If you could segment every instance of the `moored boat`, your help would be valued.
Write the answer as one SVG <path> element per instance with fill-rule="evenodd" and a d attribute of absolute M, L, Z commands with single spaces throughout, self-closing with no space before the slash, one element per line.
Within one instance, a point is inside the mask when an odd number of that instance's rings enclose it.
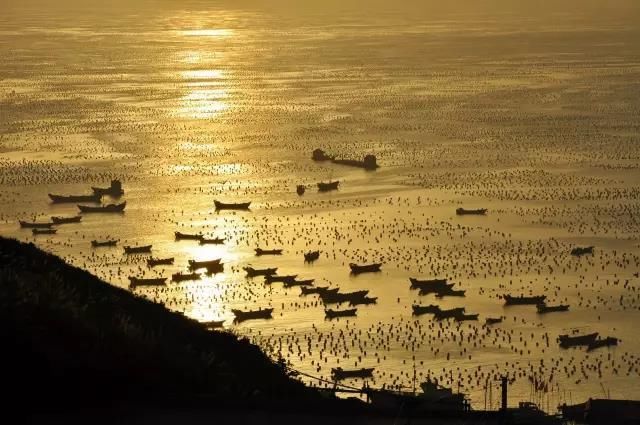
<path fill-rule="evenodd" d="M 208 268 L 216 266 L 220 264 L 221 263 L 221 259 L 219 257 L 218 259 L 208 260 L 197 261 L 195 260 L 189 260 L 188 262 L 189 266 L 189 270 L 194 271 L 198 269 L 204 268 Z"/>
<path fill-rule="evenodd" d="M 28 222 L 20 220 L 19 223 L 21 228 L 42 229 L 47 229 L 51 228 L 54 224 L 53 222 L 46 223 Z"/>
<path fill-rule="evenodd" d="M 409 278 L 410 282 L 410 288 L 413 289 L 421 289 L 419 290 L 430 288 L 442 288 L 448 286 L 447 279 L 425 279 Z M 452 286 L 454 284 L 449 284 Z"/>
<path fill-rule="evenodd" d="M 51 216 L 51 221 L 55 224 L 64 224 L 77 223 L 81 222 L 82 216 L 65 217 L 53 216 L 52 218 Z"/>
<path fill-rule="evenodd" d="M 445 289 L 438 291 L 436 291 L 436 297 L 441 298 L 446 297 L 444 296 L 457 297 L 464 297 L 466 292 L 466 290 L 454 290 L 450 288 L 446 289 Z M 420 295 L 424 295 L 422 290 L 421 289 L 420 294 Z"/>
<path fill-rule="evenodd" d="M 97 206 L 77 205 L 80 211 L 84 213 L 118 213 L 123 212 L 126 206 L 126 202 L 118 204 L 110 204 L 102 206 Z"/>
<path fill-rule="evenodd" d="M 417 305 L 413 304 L 415 305 L 412 305 L 412 309 L 413 315 L 417 316 L 425 314 L 434 314 L 439 311 L 440 311 L 440 307 L 436 305 L 426 305 L 428 306 Z"/>
<path fill-rule="evenodd" d="M 256 248 L 255 251 L 256 256 L 271 255 L 282 255 L 283 250 L 281 249 L 266 249 Z"/>
<path fill-rule="evenodd" d="M 487 325 L 491 325 L 501 323 L 503 322 L 503 318 L 501 317 L 499 318 L 486 318 L 485 323 Z"/>
<path fill-rule="evenodd" d="M 474 321 L 478 320 L 479 314 L 467 314 L 461 313 L 459 314 L 454 316 L 454 319 L 459 322 L 466 321 Z"/>
<path fill-rule="evenodd" d="M 354 263 L 350 263 L 349 265 L 352 274 L 358 274 L 370 272 L 379 272 L 381 268 L 382 263 L 376 263 L 364 265 L 359 265 Z"/>
<path fill-rule="evenodd" d="M 484 215 L 487 213 L 487 209 L 483 208 L 479 209 L 471 209 L 457 208 L 456 210 L 456 214 L 459 215 Z"/>
<path fill-rule="evenodd" d="M 568 311 L 569 309 L 569 305 L 557 305 L 551 306 L 547 305 L 544 303 L 537 305 L 537 313 L 541 314 L 555 312 L 561 312 Z"/>
<path fill-rule="evenodd" d="M 174 235 L 175 233 L 175 239 L 178 240 L 195 240 L 200 241 L 203 237 L 203 235 L 199 234 L 189 234 L 180 232 L 175 230 Z"/>
<path fill-rule="evenodd" d="M 353 308 L 354 309 L 338 310 L 326 309 L 325 312 L 325 317 L 331 319 L 331 318 L 344 317 L 349 317 L 356 316 L 357 314 L 357 309 Z"/>
<path fill-rule="evenodd" d="M 231 309 L 235 316 L 235 321 L 239 321 L 237 322 L 253 319 L 268 319 L 272 317 L 273 308 L 261 308 L 263 309 L 251 310 L 245 311 L 237 309 Z"/>
<path fill-rule="evenodd" d="M 247 266 L 243 268 L 246 272 L 246 276 L 249 277 L 264 276 L 269 275 L 273 275 L 277 273 L 277 268 L 272 268 L 256 269 L 252 267 L 248 266 Z"/>
<path fill-rule="evenodd" d="M 613 337 L 606 337 L 608 338 L 600 339 L 596 339 L 589 343 L 587 347 L 587 351 L 591 351 L 600 348 L 604 347 L 617 346 L 619 341 L 617 338 Z"/>
<path fill-rule="evenodd" d="M 364 305 L 377 304 L 377 297 L 368 297 L 363 297 L 350 300 L 349 303 L 350 306 Z"/>
<path fill-rule="evenodd" d="M 593 254 L 593 252 L 594 246 L 589 246 L 587 247 L 577 247 L 572 249 L 571 251 L 571 255 L 574 256 L 580 256 L 588 254 Z"/>
<path fill-rule="evenodd" d="M 505 305 L 534 305 L 543 304 L 547 297 L 543 295 L 539 296 L 518 296 L 504 295 Z"/>
<path fill-rule="evenodd" d="M 224 272 L 224 265 L 223 263 L 219 263 L 217 264 L 213 264 L 206 267 L 206 274 L 209 275 L 220 273 Z"/>
<path fill-rule="evenodd" d="M 312 251 L 304 253 L 304 260 L 309 263 L 318 260 L 320 255 L 320 251 L 316 250 L 317 251 Z"/>
<path fill-rule="evenodd" d="M 170 257 L 170 258 L 157 259 L 151 258 L 147 260 L 147 265 L 150 267 L 154 267 L 160 265 L 172 265 L 174 262 L 174 257 Z"/>
<path fill-rule="evenodd" d="M 436 320 L 443 320 L 452 318 L 456 319 L 459 317 L 464 317 L 465 315 L 464 313 L 465 309 L 460 307 L 461 308 L 441 309 L 433 314 Z M 477 315 L 475 315 L 475 319 L 477 319 Z M 469 315 L 472 316 L 474 315 Z"/>
<path fill-rule="evenodd" d="M 360 300 L 365 298 L 369 292 L 368 290 L 363 290 L 346 293 L 341 293 L 338 291 L 328 291 L 319 293 L 319 295 L 324 304 L 335 304 Z"/>
<path fill-rule="evenodd" d="M 301 289 L 301 295 L 318 294 L 326 292 L 329 288 L 328 286 L 320 287 L 307 287 L 303 286 L 299 289 Z M 337 292 L 339 288 L 335 288 L 335 292 Z"/>
<path fill-rule="evenodd" d="M 81 202 L 100 203 L 102 196 L 96 193 L 89 195 L 71 195 L 65 196 L 66 195 L 61 195 L 47 194 L 53 203 L 77 203 Z"/>
<path fill-rule="evenodd" d="M 201 275 L 197 273 L 183 273 L 179 272 L 172 275 L 172 282 L 177 282 L 199 280 L 201 279 Z"/>
<path fill-rule="evenodd" d="M 120 181 L 116 179 L 111 181 L 110 187 L 106 188 L 92 187 L 92 189 L 95 195 L 103 196 L 107 195 L 116 198 L 121 196 L 124 194 L 124 190 L 122 189 L 122 185 Z"/>
<path fill-rule="evenodd" d="M 312 286 L 315 280 L 316 279 L 306 279 L 304 280 L 295 280 L 284 282 L 284 287 L 287 288 L 297 286 Z"/>
<path fill-rule="evenodd" d="M 364 368 L 352 370 L 346 370 L 340 367 L 332 368 L 332 378 L 335 380 L 341 380 L 351 378 L 365 378 L 372 377 L 373 375 L 374 368 Z"/>
<path fill-rule="evenodd" d="M 224 244 L 225 240 L 225 238 L 215 237 L 217 238 L 207 238 L 203 237 L 199 240 L 199 244 L 202 245 L 209 244 L 213 244 L 217 245 Z"/>
<path fill-rule="evenodd" d="M 294 282 L 297 276 L 298 275 L 281 275 L 283 276 L 276 275 L 270 274 L 272 275 L 264 275 L 264 277 L 265 283 L 269 283 L 267 284 L 278 282 L 287 283 Z"/>
<path fill-rule="evenodd" d="M 326 192 L 334 190 L 337 190 L 339 185 L 339 181 L 331 181 L 327 183 L 323 182 L 321 182 L 317 183 L 318 191 L 321 192 Z"/>
<path fill-rule="evenodd" d="M 32 234 L 35 235 L 52 235 L 57 233 L 57 229 L 49 228 L 44 228 L 46 229 L 40 228 L 33 228 L 32 230 Z"/>
<path fill-rule="evenodd" d="M 146 245 L 144 246 L 124 246 L 124 250 L 125 254 L 133 254 L 146 253 L 150 253 L 152 249 L 152 245 Z"/>
<path fill-rule="evenodd" d="M 214 201 L 214 205 L 216 210 L 248 210 L 250 207 L 251 202 L 233 203 L 226 203 L 215 200 Z"/>
<path fill-rule="evenodd" d="M 165 285 L 167 278 L 145 278 L 129 277 L 130 284 L 129 286 L 133 288 L 140 286 L 160 286 Z"/>
<path fill-rule="evenodd" d="M 103 241 L 93 240 L 91 242 L 91 246 L 95 248 L 100 247 L 109 247 L 116 246 L 117 244 L 117 240 L 107 240 Z"/>
<path fill-rule="evenodd" d="M 578 335 L 569 335 L 567 334 L 559 335 L 558 340 L 559 338 L 560 347 L 565 348 L 573 347 L 578 346 L 587 346 L 593 342 L 599 335 L 598 331 L 590 334 Z"/>
<path fill-rule="evenodd" d="M 450 284 L 446 284 L 442 286 L 430 285 L 425 285 L 419 289 L 419 295 L 422 296 L 432 294 L 438 294 L 448 295 L 452 292 L 456 292 L 452 288 L 456 284 L 452 283 Z M 458 296 L 464 296 L 464 292 L 463 294 L 458 294 Z M 456 297 L 456 294 L 452 295 Z"/>

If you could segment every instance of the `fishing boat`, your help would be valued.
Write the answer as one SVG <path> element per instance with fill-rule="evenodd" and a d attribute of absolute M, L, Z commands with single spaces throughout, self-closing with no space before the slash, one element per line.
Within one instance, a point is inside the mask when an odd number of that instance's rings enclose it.
<path fill-rule="evenodd" d="M 284 287 L 287 288 L 297 286 L 312 286 L 315 280 L 316 279 L 306 279 L 304 280 L 296 280 L 284 282 Z"/>
<path fill-rule="evenodd" d="M 450 284 L 446 284 L 442 286 L 430 285 L 426 285 L 419 290 L 419 295 L 422 296 L 432 294 L 438 294 L 442 293 L 448 296 L 452 292 L 456 292 L 451 289 L 456 284 L 452 283 Z M 457 296 L 465 296 L 463 294 Z M 452 296 L 456 296 L 455 294 Z"/>
<path fill-rule="evenodd" d="M 93 240 L 91 241 L 91 245 L 93 248 L 104 247 L 110 247 L 118 245 L 116 240 L 107 240 L 103 241 Z"/>
<path fill-rule="evenodd" d="M 417 289 L 438 288 L 442 288 L 448 285 L 447 283 L 447 279 L 425 279 L 409 278 L 410 282 L 410 289 Z M 450 285 L 453 286 L 453 284 Z"/>
<path fill-rule="evenodd" d="M 91 187 L 95 195 L 103 196 L 107 195 L 113 197 L 121 197 L 124 193 L 121 182 L 118 180 L 112 180 L 109 188 Z"/>
<path fill-rule="evenodd" d="M 541 314 L 555 312 L 564 312 L 569 310 L 569 305 L 559 305 L 551 306 L 547 305 L 544 303 L 537 305 L 537 313 Z"/>
<path fill-rule="evenodd" d="M 587 351 L 591 351 L 600 348 L 604 347 L 617 346 L 619 341 L 617 338 L 613 337 L 606 337 L 608 338 L 600 339 L 596 339 L 589 343 L 587 347 Z"/>
<path fill-rule="evenodd" d="M 130 284 L 129 287 L 134 288 L 140 286 L 160 286 L 165 285 L 167 278 L 145 278 L 129 277 Z"/>
<path fill-rule="evenodd" d="M 464 314 L 465 309 L 463 308 L 454 308 L 450 309 L 444 309 L 446 310 L 441 309 L 438 311 L 434 313 L 434 318 L 437 320 L 443 320 L 453 318 L 462 317 Z M 477 315 L 476 318 L 477 320 Z"/>
<path fill-rule="evenodd" d="M 350 306 L 365 305 L 376 304 L 378 298 L 376 297 L 368 297 L 364 297 L 350 300 L 349 303 Z"/>
<path fill-rule="evenodd" d="M 21 228 L 42 229 L 47 229 L 51 228 L 54 224 L 53 222 L 47 223 L 41 223 L 31 222 L 19 221 L 20 226 Z"/>
<path fill-rule="evenodd" d="M 483 208 L 481 209 L 471 209 L 457 208 L 456 210 L 456 214 L 459 215 L 484 215 L 486 214 L 488 210 Z"/>
<path fill-rule="evenodd" d="M 81 222 L 82 216 L 65 217 L 53 216 L 52 218 L 51 216 L 51 221 L 55 224 L 64 224 L 77 223 Z"/>
<path fill-rule="evenodd" d="M 224 272 L 224 265 L 223 263 L 219 263 L 217 264 L 213 264 L 206 267 L 206 274 L 209 275 L 220 273 Z"/>
<path fill-rule="evenodd" d="M 214 205 L 216 210 L 248 210 L 250 207 L 251 202 L 235 203 L 226 203 L 215 200 L 214 201 Z"/>
<path fill-rule="evenodd" d="M 413 304 L 412 307 L 413 315 L 417 316 L 425 314 L 434 314 L 440 311 L 440 307 L 436 305 L 426 305 L 428 306 L 417 305 Z"/>
<path fill-rule="evenodd" d="M 182 233 L 178 231 L 174 231 L 175 236 L 175 240 L 195 240 L 200 241 L 203 237 L 203 235 L 199 234 L 190 234 Z"/>
<path fill-rule="evenodd" d="M 299 196 L 302 196 L 305 192 L 306 189 L 304 185 L 297 185 L 296 191 Z"/>
<path fill-rule="evenodd" d="M 518 296 L 504 295 L 505 305 L 535 305 L 542 304 L 546 301 L 546 296 L 542 295 L 543 296 Z"/>
<path fill-rule="evenodd" d="M 102 206 L 96 206 L 96 207 L 84 205 L 77 205 L 80 211 L 84 213 L 119 213 L 123 212 L 126 206 L 126 202 L 118 204 L 110 204 Z"/>
<path fill-rule="evenodd" d="M 456 316 L 455 314 L 454 319 L 459 322 L 466 321 L 477 321 L 479 316 L 479 314 L 466 314 L 462 313 L 457 315 Z"/>
<path fill-rule="evenodd" d="M 136 247 L 130 246 L 124 246 L 124 250 L 125 254 L 133 254 L 146 253 L 150 253 L 152 249 L 152 245 L 147 245 L 143 246 L 134 246 Z"/>
<path fill-rule="evenodd" d="M 317 183 L 318 191 L 321 192 L 326 192 L 334 190 L 337 190 L 339 185 L 339 181 L 331 181 L 327 183 L 321 182 Z"/>
<path fill-rule="evenodd" d="M 503 318 L 501 317 L 499 318 L 486 318 L 485 323 L 487 325 L 491 325 L 501 323 L 503 322 Z"/>
<path fill-rule="evenodd" d="M 222 328 L 225 321 L 226 320 L 213 320 L 215 321 L 202 322 L 203 326 L 204 326 L 209 329 L 215 329 Z"/>
<path fill-rule="evenodd" d="M 326 309 L 325 312 L 325 317 L 330 319 L 334 318 L 343 317 L 349 317 L 356 316 L 357 314 L 357 309 L 353 308 L 354 309 L 338 310 Z"/>
<path fill-rule="evenodd" d="M 49 228 L 45 229 L 39 228 L 33 228 L 32 230 L 32 234 L 35 235 L 52 235 L 57 233 L 57 229 Z"/>
<path fill-rule="evenodd" d="M 580 335 L 569 335 L 567 334 L 559 335 L 559 342 L 561 348 L 566 348 L 580 346 L 587 346 L 596 340 L 599 335 L 598 331 L 590 334 Z"/>
<path fill-rule="evenodd" d="M 436 297 L 438 298 L 442 298 L 446 296 L 455 297 L 464 297 L 466 292 L 466 290 L 454 290 L 450 288 L 449 288 L 445 290 L 436 291 Z M 424 295 L 422 290 L 421 289 L 420 294 L 420 295 Z"/>
<path fill-rule="evenodd" d="M 571 251 L 571 255 L 574 256 L 579 256 L 577 257 L 587 254 L 593 254 L 593 252 L 594 246 L 590 246 L 586 247 L 577 247 L 572 249 Z"/>
<path fill-rule="evenodd" d="M 247 272 L 246 277 L 251 277 L 273 275 L 277 273 L 277 268 L 272 268 L 256 269 L 252 267 L 248 266 L 247 266 L 243 268 Z"/>
<path fill-rule="evenodd" d="M 199 241 L 200 246 L 201 245 L 212 244 L 217 245 L 224 244 L 225 240 L 225 238 L 215 237 L 217 238 L 208 238 L 202 237 Z"/>
<path fill-rule="evenodd" d="M 282 255 L 283 250 L 281 249 L 266 249 L 256 248 L 255 251 L 256 256 L 271 255 Z"/>
<path fill-rule="evenodd" d="M 208 260 L 199 261 L 193 260 L 189 260 L 188 262 L 189 266 L 189 270 L 194 271 L 198 269 L 212 267 L 220 264 L 221 263 L 221 259 L 219 257 L 218 259 Z"/>
<path fill-rule="evenodd" d="M 299 289 L 301 289 L 301 295 L 317 294 L 325 292 L 330 288 L 328 286 L 322 287 L 309 287 L 303 286 Z M 335 288 L 336 293 L 338 289 L 339 288 Z"/>
<path fill-rule="evenodd" d="M 269 283 L 267 284 L 278 282 L 285 283 L 289 283 L 295 281 L 297 275 L 284 275 L 280 276 L 276 275 L 264 275 L 265 283 Z"/>
<path fill-rule="evenodd" d="M 147 260 L 147 265 L 150 267 L 154 267 L 160 265 L 172 265 L 174 262 L 174 257 L 170 257 L 170 258 L 157 259 L 151 258 Z"/>
<path fill-rule="evenodd" d="M 349 266 L 351 270 L 351 274 L 355 274 L 354 275 L 363 273 L 372 272 L 380 272 L 381 267 L 382 263 L 378 263 L 363 265 L 359 265 L 354 263 L 350 263 Z"/>
<path fill-rule="evenodd" d="M 179 272 L 172 275 L 172 282 L 177 282 L 199 280 L 201 279 L 201 275 L 197 273 L 183 273 Z"/>
<path fill-rule="evenodd" d="M 235 314 L 235 321 L 239 322 L 252 319 L 268 319 L 272 317 L 273 308 L 262 308 L 264 309 L 250 310 L 246 311 L 235 309 L 230 310 Z"/>
<path fill-rule="evenodd" d="M 304 261 L 308 263 L 314 262 L 314 261 L 318 260 L 320 255 L 320 251 L 316 250 L 317 251 L 312 251 L 304 253 Z"/>
<path fill-rule="evenodd" d="M 332 377 L 335 381 L 352 378 L 368 378 L 373 376 L 374 368 L 364 368 L 352 370 L 346 370 L 340 367 L 332 368 Z"/>
<path fill-rule="evenodd" d="M 368 294 L 369 290 L 362 290 L 346 293 L 341 293 L 338 291 L 328 291 L 323 293 L 319 293 L 319 295 L 324 304 L 336 304 L 346 302 L 350 302 L 360 300 L 365 298 Z"/>
<path fill-rule="evenodd" d="M 101 201 L 102 196 L 96 193 L 89 195 L 68 195 L 70 196 L 60 195 L 48 194 L 49 198 L 51 199 L 52 203 L 77 203 L 81 202 L 98 203 Z"/>

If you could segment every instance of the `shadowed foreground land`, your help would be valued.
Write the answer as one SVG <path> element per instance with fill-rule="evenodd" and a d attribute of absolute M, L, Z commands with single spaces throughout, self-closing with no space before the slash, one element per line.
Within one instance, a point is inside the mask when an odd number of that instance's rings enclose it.
<path fill-rule="evenodd" d="M 8 342 L 0 352 L 5 388 L 13 389 L 4 401 L 25 419 L 38 423 L 205 423 L 225 418 L 238 423 L 313 423 L 393 423 L 394 417 L 371 410 L 356 401 L 328 399 L 287 376 L 280 366 L 272 362 L 254 345 L 232 334 L 208 331 L 199 323 L 167 310 L 162 306 L 134 296 L 124 290 L 113 287 L 84 271 L 70 266 L 57 257 L 44 252 L 31 245 L 0 237 L 0 318 L 5 325 L 0 332 L 2 340 Z M 425 419 L 425 423 L 441 423 L 441 420 Z M 454 423 L 480 423 L 459 420 Z"/>

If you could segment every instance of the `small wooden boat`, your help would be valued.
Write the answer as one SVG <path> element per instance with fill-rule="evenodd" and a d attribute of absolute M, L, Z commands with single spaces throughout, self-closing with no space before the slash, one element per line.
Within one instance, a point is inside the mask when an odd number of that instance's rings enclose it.
<path fill-rule="evenodd" d="M 124 193 L 121 182 L 118 180 L 112 180 L 109 188 L 91 187 L 95 195 L 105 196 L 106 195 L 117 198 L 123 195 Z"/>
<path fill-rule="evenodd" d="M 369 290 L 364 290 L 360 291 L 356 291 L 347 293 L 341 293 L 338 291 L 327 291 L 323 293 L 319 293 L 320 298 L 324 304 L 334 304 L 343 303 L 361 300 L 365 298 L 368 294 Z"/>
<path fill-rule="evenodd" d="M 546 301 L 546 296 L 542 295 L 543 296 L 518 296 L 504 295 L 505 305 L 535 305 L 542 304 Z"/>
<path fill-rule="evenodd" d="M 171 258 L 157 259 L 151 258 L 147 260 L 147 264 L 149 267 L 153 267 L 161 265 L 172 265 L 174 262 L 174 257 L 169 257 Z"/>
<path fill-rule="evenodd" d="M 322 287 L 307 287 L 303 286 L 299 288 L 301 289 L 301 295 L 317 294 L 322 293 L 328 290 L 329 288 L 328 286 Z M 338 290 L 338 288 L 335 288 L 336 293 Z"/>
<path fill-rule="evenodd" d="M 84 213 L 119 213 L 123 212 L 126 206 L 126 202 L 118 204 L 111 204 L 103 206 L 96 206 L 96 207 L 84 205 L 78 205 L 79 210 Z"/>
<path fill-rule="evenodd" d="M 247 320 L 256 319 L 268 319 L 272 317 L 273 308 L 265 308 L 261 309 L 245 311 L 236 309 L 231 309 L 235 316 L 235 321 L 239 322 Z"/>
<path fill-rule="evenodd" d="M 224 265 L 223 263 L 219 263 L 217 264 L 213 264 L 206 267 L 206 274 L 209 275 L 220 273 L 224 272 Z"/>
<path fill-rule="evenodd" d="M 486 318 L 485 323 L 487 325 L 492 325 L 504 322 L 502 317 L 499 318 Z"/>
<path fill-rule="evenodd" d="M 251 202 L 235 203 L 226 203 L 215 200 L 214 201 L 215 209 L 218 210 L 248 210 L 250 207 Z"/>
<path fill-rule="evenodd" d="M 178 231 L 174 231 L 175 236 L 175 240 L 200 240 L 204 237 L 200 234 L 190 234 L 182 233 Z"/>
<path fill-rule="evenodd" d="M 462 313 L 455 316 L 454 317 L 455 320 L 459 322 L 466 321 L 477 321 L 479 316 L 479 314 L 466 314 Z"/>
<path fill-rule="evenodd" d="M 299 196 L 302 196 L 305 192 L 306 189 L 304 185 L 297 185 L 296 191 Z"/>
<path fill-rule="evenodd" d="M 104 247 L 110 247 L 118 245 L 116 240 L 107 240 L 103 241 L 93 240 L 91 241 L 91 245 L 93 248 Z"/>
<path fill-rule="evenodd" d="M 409 278 L 411 283 L 410 288 L 413 289 L 439 288 L 447 287 L 447 279 L 426 279 Z M 453 286 L 453 284 L 450 285 Z"/>
<path fill-rule="evenodd" d="M 594 246 L 590 246 L 586 247 L 577 247 L 572 249 L 571 254 L 573 256 L 580 256 L 588 254 L 593 254 L 593 252 Z"/>
<path fill-rule="evenodd" d="M 619 341 L 617 338 L 613 337 L 606 337 L 608 338 L 601 339 L 597 339 L 589 343 L 587 347 L 587 351 L 590 351 L 603 347 L 617 346 Z"/>
<path fill-rule="evenodd" d="M 456 210 L 456 214 L 459 215 L 486 215 L 487 211 L 487 209 L 471 209 L 457 208 Z"/>
<path fill-rule="evenodd" d="M 312 251 L 304 253 L 304 258 L 305 262 L 310 263 L 315 261 L 319 259 L 320 253 L 320 251 L 315 250 L 317 251 Z"/>
<path fill-rule="evenodd" d="M 77 223 L 81 222 L 82 216 L 65 217 L 53 216 L 52 218 L 51 216 L 51 221 L 55 224 L 64 224 Z"/>
<path fill-rule="evenodd" d="M 569 310 L 569 305 L 559 305 L 551 306 L 547 305 L 544 303 L 537 305 L 537 313 L 541 314 L 555 312 L 564 312 Z"/>
<path fill-rule="evenodd" d="M 54 224 L 53 222 L 47 223 L 41 223 L 31 222 L 19 221 L 20 226 L 21 228 L 42 229 L 47 229 L 51 228 Z"/>
<path fill-rule="evenodd" d="M 288 281 L 284 282 L 284 287 L 287 288 L 297 286 L 312 286 L 315 280 L 316 279 L 308 279 L 304 280 L 298 280 Z"/>
<path fill-rule="evenodd" d="M 272 268 L 256 269 L 249 266 L 243 267 L 247 274 L 245 276 L 250 277 L 273 275 L 277 273 L 277 268 Z"/>
<path fill-rule="evenodd" d="M 172 282 L 177 282 L 199 280 L 201 279 L 201 275 L 197 273 L 180 273 L 180 272 L 172 275 Z"/>
<path fill-rule="evenodd" d="M 376 297 L 368 297 L 364 297 L 350 300 L 349 303 L 350 306 L 365 305 L 376 304 L 378 298 Z"/>
<path fill-rule="evenodd" d="M 140 286 L 161 286 L 165 285 L 167 278 L 145 278 L 129 277 L 130 284 L 129 287 L 134 288 Z"/>
<path fill-rule="evenodd" d="M 440 307 L 436 305 L 426 305 L 428 306 L 417 305 L 413 304 L 412 307 L 413 315 L 418 316 L 425 314 L 434 314 L 440 311 Z"/>
<path fill-rule="evenodd" d="M 443 320 L 447 319 L 454 318 L 454 319 L 463 315 L 464 315 L 464 308 L 451 308 L 453 309 L 449 309 L 443 310 L 441 309 L 435 313 L 434 314 L 434 318 L 437 320 Z"/>
<path fill-rule="evenodd" d="M 382 264 L 381 263 L 377 263 L 364 265 L 359 265 L 354 263 L 350 263 L 349 266 L 351 270 L 351 274 L 358 274 L 370 272 L 378 272 L 382 271 L 380 269 Z"/>
<path fill-rule="evenodd" d="M 189 266 L 189 270 L 194 271 L 198 269 L 205 268 L 213 267 L 218 265 L 222 262 L 220 258 L 217 259 L 209 260 L 198 261 L 194 260 L 189 260 L 188 262 Z"/>
<path fill-rule="evenodd" d="M 578 346 L 587 346 L 597 339 L 599 335 L 598 331 L 590 334 L 580 335 L 571 335 L 565 334 L 563 335 L 559 335 L 559 342 L 561 348 L 566 348 Z"/>
<path fill-rule="evenodd" d="M 337 190 L 339 185 L 339 181 L 331 181 L 327 183 L 321 182 L 317 183 L 318 191 L 321 192 L 326 192 L 334 190 Z"/>
<path fill-rule="evenodd" d="M 130 246 L 124 246 L 124 250 L 125 254 L 135 254 L 146 253 L 150 253 L 152 249 L 152 245 L 147 245 L 143 246 L 134 246 L 136 247 Z"/>
<path fill-rule="evenodd" d="M 35 235 L 52 235 L 57 233 L 57 229 L 51 229 L 53 228 L 45 229 L 37 228 L 33 228 L 32 230 L 32 234 Z"/>
<path fill-rule="evenodd" d="M 96 193 L 89 195 L 72 195 L 68 196 L 60 195 L 48 194 L 49 198 L 51 199 L 52 203 L 77 203 L 81 202 L 98 203 L 101 201 L 102 196 Z"/>
<path fill-rule="evenodd" d="M 325 317 L 330 319 L 334 318 L 343 317 L 352 317 L 357 315 L 357 309 L 353 308 L 354 309 L 338 310 L 326 309 L 325 312 Z"/>
<path fill-rule="evenodd" d="M 340 367 L 332 368 L 332 376 L 334 380 L 341 380 L 351 378 L 365 378 L 372 377 L 373 375 L 374 368 L 364 368 L 353 370 L 345 370 Z"/>
<path fill-rule="evenodd" d="M 297 276 L 298 275 L 284 275 L 280 276 L 276 275 L 264 275 L 265 283 L 269 283 L 267 284 L 278 282 L 287 283 L 294 282 Z"/>
<path fill-rule="evenodd" d="M 436 297 L 438 298 L 442 298 L 446 296 L 457 297 L 464 297 L 466 292 L 466 290 L 460 290 L 446 289 L 448 290 L 437 291 L 436 293 Z M 423 295 L 422 290 L 419 295 Z"/>
<path fill-rule="evenodd" d="M 219 245 L 220 244 L 224 244 L 225 240 L 225 238 L 215 237 L 217 238 L 206 238 L 202 237 L 199 241 L 200 245 L 211 244 Z"/>
<path fill-rule="evenodd" d="M 452 290 L 452 289 L 455 284 L 451 283 L 452 284 L 445 284 L 444 286 L 426 285 L 419 290 L 419 295 L 422 296 L 432 294 L 449 294 L 456 291 Z M 463 294 L 457 296 L 464 296 L 464 292 Z M 456 296 L 455 294 L 452 296 Z"/>
<path fill-rule="evenodd" d="M 267 249 L 256 248 L 255 251 L 256 256 L 269 255 L 282 255 L 283 250 L 281 249 L 273 249 L 265 250 Z"/>
<path fill-rule="evenodd" d="M 222 328 L 225 321 L 226 320 L 213 320 L 215 321 L 202 322 L 202 325 L 209 329 L 215 329 Z"/>

